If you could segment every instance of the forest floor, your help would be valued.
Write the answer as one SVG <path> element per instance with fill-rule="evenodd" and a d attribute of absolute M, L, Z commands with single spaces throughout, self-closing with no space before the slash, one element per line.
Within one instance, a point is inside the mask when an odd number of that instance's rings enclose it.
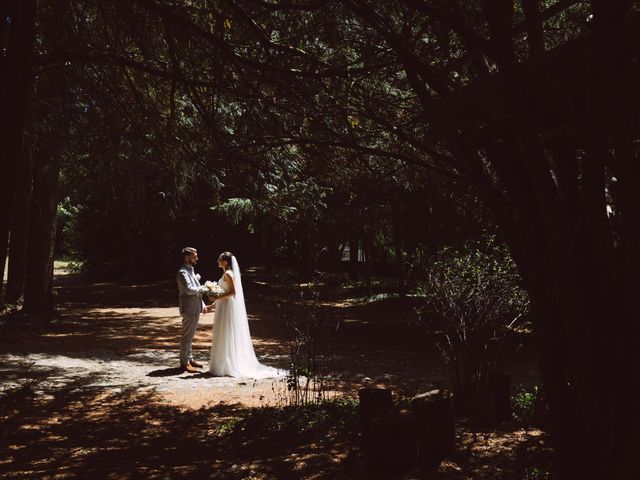
<path fill-rule="evenodd" d="M 371 284 L 352 284 L 328 290 L 320 297 L 322 314 L 340 321 L 328 378 L 330 405 L 306 410 L 287 406 L 290 402 L 285 380 L 250 380 L 179 372 L 177 349 L 181 321 L 177 311 L 175 286 L 171 281 L 150 283 L 127 281 L 97 283 L 67 270 L 64 264 L 57 264 L 55 283 L 59 317 L 45 325 L 20 315 L 0 320 L 0 436 L 0 476 L 7 478 L 219 478 L 227 479 L 316 478 L 376 478 L 537 479 L 548 478 L 550 452 L 546 433 L 525 423 L 510 422 L 495 430 L 478 429 L 462 418 L 457 428 L 458 454 L 435 471 L 376 476 L 363 468 L 354 398 L 363 384 L 391 387 L 397 400 L 407 398 L 417 393 L 449 385 L 442 360 L 415 323 L 412 300 L 377 295 Z M 289 366 L 290 336 L 282 318 L 305 314 L 298 294 L 289 283 L 255 270 L 243 276 L 255 352 L 263 363 L 282 368 Z M 499 368 L 513 375 L 513 385 L 532 386 L 539 380 L 530 346 L 515 351 L 502 361 Z M 203 315 L 193 346 L 196 359 L 207 366 L 213 314 Z"/>

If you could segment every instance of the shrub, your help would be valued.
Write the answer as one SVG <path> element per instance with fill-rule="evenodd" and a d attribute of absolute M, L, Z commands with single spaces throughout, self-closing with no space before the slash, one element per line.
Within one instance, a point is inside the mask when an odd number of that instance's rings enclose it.
<path fill-rule="evenodd" d="M 539 387 L 536 385 L 530 388 L 526 388 L 520 384 L 515 391 L 517 392 L 513 395 L 512 400 L 513 414 L 515 419 L 521 421 L 530 421 L 534 414 L 536 398 Z"/>
<path fill-rule="evenodd" d="M 485 382 L 487 373 L 494 363 L 506 336 L 515 325 L 524 320 L 528 307 L 528 296 L 520 286 L 520 279 L 515 266 L 505 246 L 498 243 L 494 236 L 485 236 L 482 240 L 468 243 L 459 249 L 446 248 L 441 250 L 431 263 L 427 280 L 420 285 L 419 292 L 425 301 L 417 310 L 419 321 L 426 330 L 445 360 L 458 401 L 464 403 L 475 395 Z"/>

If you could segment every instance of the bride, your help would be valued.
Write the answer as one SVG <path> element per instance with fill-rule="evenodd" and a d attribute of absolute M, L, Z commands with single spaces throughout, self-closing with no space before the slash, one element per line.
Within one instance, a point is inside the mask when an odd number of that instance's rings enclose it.
<path fill-rule="evenodd" d="M 218 265 L 224 272 L 218 283 L 225 293 L 214 298 L 215 307 L 213 323 L 213 338 L 211 347 L 209 371 L 214 376 L 244 377 L 257 379 L 274 377 L 286 375 L 286 371 L 260 364 L 257 360 L 251 340 L 244 298 L 239 265 L 234 255 L 229 252 L 224 252 L 219 256 Z"/>

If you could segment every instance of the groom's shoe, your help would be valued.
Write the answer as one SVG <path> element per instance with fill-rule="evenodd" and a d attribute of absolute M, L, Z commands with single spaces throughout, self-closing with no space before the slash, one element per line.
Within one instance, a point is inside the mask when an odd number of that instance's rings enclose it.
<path fill-rule="evenodd" d="M 181 366 L 183 372 L 185 371 L 189 373 L 199 373 L 199 370 L 198 370 L 188 363 L 187 365 L 183 366 Z"/>
<path fill-rule="evenodd" d="M 198 368 L 202 368 L 203 366 L 203 365 L 193 360 L 190 360 L 189 363 L 192 367 Z"/>

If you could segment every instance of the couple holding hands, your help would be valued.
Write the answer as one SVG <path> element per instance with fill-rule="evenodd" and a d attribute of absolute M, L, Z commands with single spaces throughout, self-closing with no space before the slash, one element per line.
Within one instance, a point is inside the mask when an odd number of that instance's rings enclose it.
<path fill-rule="evenodd" d="M 213 303 L 207 307 L 202 300 L 202 294 L 211 294 L 209 288 L 200 284 L 200 275 L 195 273 L 194 268 L 198 260 L 197 250 L 192 247 L 184 247 L 181 252 L 182 264 L 177 273 L 177 281 L 179 292 L 179 307 L 182 318 L 182 332 L 180 342 L 180 366 L 182 370 L 191 373 L 199 373 L 202 366 L 193 359 L 191 346 L 199 321 L 200 315 L 214 311 L 212 344 L 210 350 L 209 373 L 214 376 L 226 376 L 257 379 L 284 376 L 286 371 L 260 364 L 256 357 L 250 334 L 239 265 L 235 256 L 229 252 L 222 253 L 218 259 L 218 266 L 224 271 L 218 283 L 221 291 L 212 297 Z"/>

